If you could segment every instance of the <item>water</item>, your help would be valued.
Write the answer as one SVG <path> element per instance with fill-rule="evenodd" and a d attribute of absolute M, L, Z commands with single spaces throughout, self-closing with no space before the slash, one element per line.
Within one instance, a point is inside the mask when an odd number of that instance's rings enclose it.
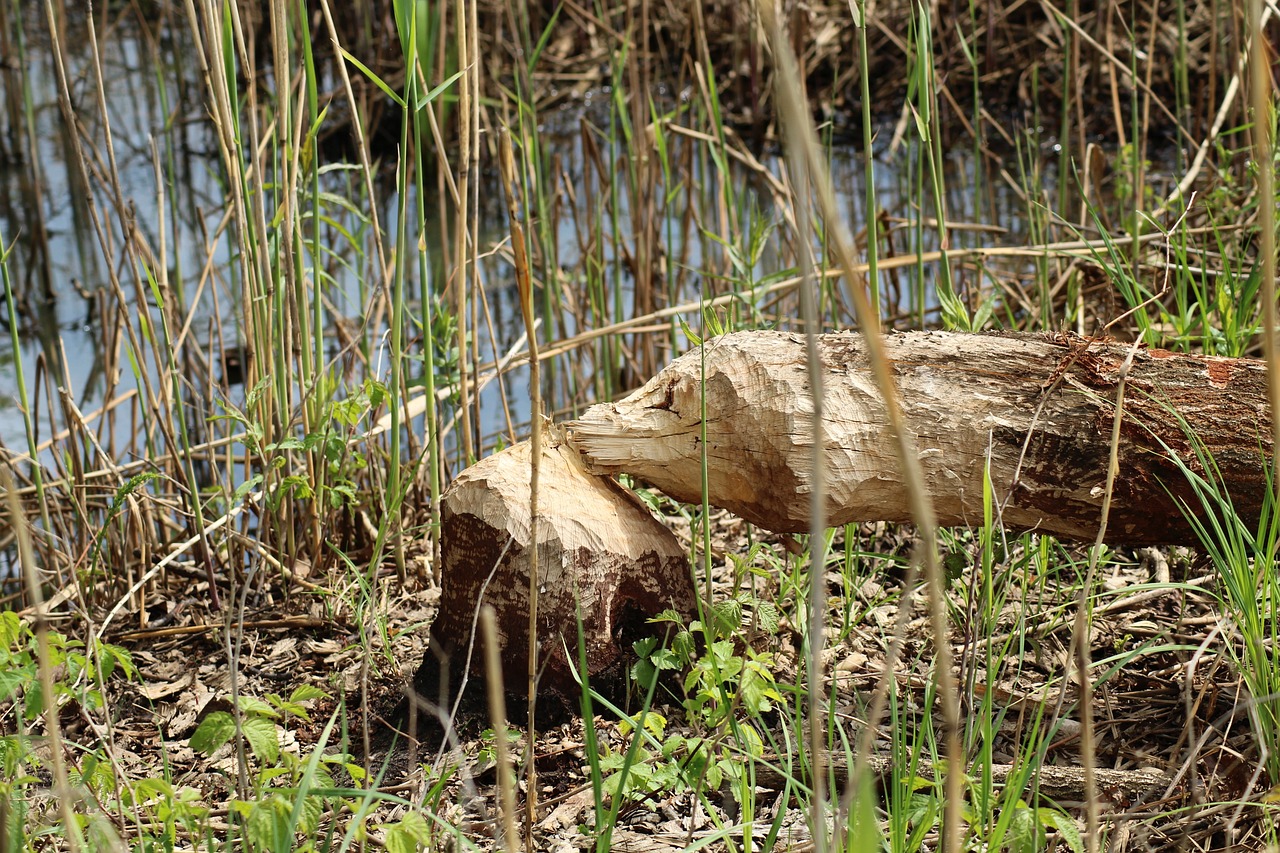
<path fill-rule="evenodd" d="M 18 304 L 20 348 L 29 394 L 43 391 L 45 374 L 36 375 L 42 355 L 53 387 L 67 386 L 84 412 L 99 407 L 110 385 L 100 339 L 111 320 L 110 276 L 99 247 L 88 200 L 92 193 L 101 217 L 110 217 L 111 192 L 101 172 L 89 176 L 93 190 L 87 189 L 59 108 L 52 52 L 29 19 L 26 71 L 32 106 L 34 158 L 23 157 L 22 126 L 4 125 L 5 157 L 0 160 L 0 227 L 4 241 L 14 246 L 8 260 Z M 183 104 L 196 89 L 162 57 L 180 55 L 186 44 L 152 43 L 140 29 L 126 24 L 101 43 L 107 114 L 120 190 L 136 225 L 152 245 L 159 245 L 156 223 L 161 222 L 155 172 L 155 157 L 170 158 L 182 203 L 168 207 L 163 218 L 174 226 L 167 237 L 170 269 L 194 270 L 203 259 L 201 236 L 216 228 L 222 194 L 199 105 Z M 89 60 L 87 33 L 73 26 L 69 48 L 73 77 L 72 98 L 99 161 L 107 162 L 106 125 L 99 117 L 93 80 L 84 71 Z M 12 448 L 26 448 L 12 348 L 6 334 L 0 350 L 0 441 Z M 51 429 L 46 410 L 36 413 L 42 439 Z M 126 366 L 117 394 L 134 387 Z M 131 291 L 134 285 L 126 278 L 121 285 Z M 152 148 L 170 141 L 172 148 Z M 11 98 L 20 88 L 5 92 Z"/>
<path fill-rule="evenodd" d="M 17 318 L 24 379 L 33 402 L 41 441 L 65 424 L 60 410 L 50 413 L 49 388 L 67 387 L 84 413 L 137 387 L 123 346 L 103 348 L 104 336 L 119 341 L 109 271 L 98 242 L 88 200 L 92 196 L 100 217 L 112 220 L 114 191 L 102 172 L 90 175 L 91 190 L 84 185 L 58 106 L 51 52 L 39 36 L 30 37 L 25 68 L 34 118 L 34 162 L 21 161 L 20 127 L 4 127 L 6 157 L 0 164 L 0 236 L 14 247 L 8 263 L 20 301 Z M 216 329 L 234 335 L 238 310 L 227 237 L 220 229 L 226 193 L 190 45 L 180 28 L 159 38 L 126 16 L 102 42 L 108 118 L 120 194 L 149 246 L 166 245 L 168 274 L 191 308 L 176 321 L 216 354 Z M 978 164 L 971 145 L 961 145 L 946 156 L 949 221 L 1000 225 L 1006 233 L 957 231 L 956 245 L 1028 240 L 1027 201 L 1008 183 L 986 179 L 978 193 Z M 664 252 L 663 285 L 675 301 L 694 301 L 710 292 L 719 273 L 734 273 L 734 253 L 685 220 L 682 205 L 667 205 L 666 216 L 655 223 Z M 737 275 L 765 280 L 780 269 L 787 236 L 760 172 L 732 161 L 732 181 L 742 200 L 740 212 L 763 224 L 758 255 L 751 259 L 749 234 L 737 245 Z M 496 255 L 483 262 L 495 335 L 482 331 L 478 340 L 482 362 L 510 349 L 523 332 L 512 270 Z M 374 277 L 367 247 L 344 245 L 339 232 L 330 229 L 331 247 L 346 263 L 331 264 L 333 309 L 352 325 L 359 324 L 367 295 L 363 283 Z M 540 139 L 557 157 L 564 186 L 586 187 L 589 169 L 579 126 L 580 106 L 571 104 L 549 116 Z M 107 163 L 107 124 L 99 120 L 86 33 L 73 31 L 68 46 L 77 114 L 86 122 L 84 137 L 95 146 L 94 162 Z M 909 151 L 877 164 L 877 203 L 892 216 L 910 220 L 933 214 L 913 208 L 918 178 Z M 482 434 L 490 438 L 506 428 L 506 409 L 519 422 L 527 410 L 527 371 L 517 368 L 481 396 Z M 863 161 L 854 147 L 837 146 L 830 161 L 839 199 L 855 232 L 866 220 Z M 26 448 L 14 355 L 6 335 L 0 345 L 0 442 L 14 450 Z M 499 182 L 486 171 L 480 227 L 482 249 L 505 240 L 508 230 Z M 882 287 L 918 310 L 932 306 L 932 267 L 887 275 Z M 564 210 L 555 224 L 559 270 L 569 277 L 584 268 L 579 228 Z M 621 305 L 628 311 L 633 293 L 630 276 L 611 246 L 604 254 L 604 277 L 620 282 Z M 325 176 L 325 188 L 360 202 L 364 191 L 353 171 L 335 170 Z M 131 308 L 158 317 L 153 298 L 117 265 Z M 567 368 L 560 370 L 559 406 L 589 403 L 591 382 L 574 390 Z M 692 171 L 678 180 L 710 183 L 710 162 L 690 157 Z M 694 194 L 698 222 L 716 220 L 715 199 Z M 394 230 L 398 198 L 389 190 L 381 218 L 387 232 Z M 434 290 L 444 278 L 442 251 L 429 245 Z M 754 154 L 772 176 L 782 174 L 777 155 L 764 149 Z M 592 354 L 584 349 L 573 362 L 581 377 L 592 376 Z M 914 228 L 897 230 L 898 252 L 914 251 Z M 330 215 L 358 234 L 359 222 L 335 205 Z M 217 394 L 208 383 L 189 376 L 194 395 Z M 919 249 L 933 250 L 936 232 L 925 227 Z M 373 352 L 370 369 L 385 372 L 385 352 Z M 625 224 L 631 212 L 624 196 L 614 209 Z M 163 202 L 157 190 L 157 170 L 168 177 Z M 553 336 L 579 331 L 571 318 Z M 242 388 L 224 402 L 235 406 Z M 27 33 L 44 31 L 30 20 Z"/>

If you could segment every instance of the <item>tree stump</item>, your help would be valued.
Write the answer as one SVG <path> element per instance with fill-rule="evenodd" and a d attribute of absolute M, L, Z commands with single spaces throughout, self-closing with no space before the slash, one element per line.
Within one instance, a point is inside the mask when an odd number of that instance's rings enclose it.
<path fill-rule="evenodd" d="M 575 452 L 552 428 L 544 438 L 539 477 L 538 559 L 540 576 L 537 641 L 540 666 L 539 693 L 559 698 L 559 705 L 577 708 L 578 622 L 580 617 L 591 685 L 615 695 L 624 682 L 633 640 L 662 633 L 645 620 L 669 608 L 689 616 L 697 604 L 688 555 L 673 533 L 656 519 L 637 497 L 610 478 L 589 474 Z M 516 701 L 526 693 L 528 660 L 531 446 L 524 441 L 463 471 L 442 495 L 441 598 L 439 613 L 430 630 L 430 648 L 414 680 L 417 691 L 435 702 L 443 692 L 451 701 L 465 682 L 484 684 L 482 640 L 474 633 L 480 604 L 488 603 L 496 609 L 504 687 Z"/>
<path fill-rule="evenodd" d="M 1120 368 L 1132 346 L 1061 335 L 914 333 L 888 335 L 886 342 L 906 420 L 915 437 L 933 504 L 941 525 L 982 525 L 984 471 L 988 462 L 1003 525 L 1091 542 L 1098 532 Z M 701 410 L 705 393 L 709 501 L 769 530 L 800 533 L 809 529 L 809 477 L 812 416 L 804 336 L 766 331 L 732 333 L 706 343 L 705 361 L 696 349 L 672 363 L 636 392 L 618 403 L 595 406 L 567 427 L 569 439 L 597 474 L 626 472 L 685 502 L 702 500 Z M 1143 349 L 1138 352 L 1128 373 L 1119 462 L 1106 538 L 1117 544 L 1172 544 L 1196 541 L 1182 507 L 1198 513 L 1201 507 L 1171 452 L 1194 471 L 1203 471 L 1188 434 L 1195 434 L 1215 460 L 1237 513 L 1253 525 L 1263 504 L 1272 447 L 1265 364 L 1256 360 L 1206 357 Z M 881 398 L 872 377 L 860 334 L 821 335 L 819 349 L 825 377 L 823 448 L 827 474 L 827 524 L 910 520 L 907 495 Z"/>

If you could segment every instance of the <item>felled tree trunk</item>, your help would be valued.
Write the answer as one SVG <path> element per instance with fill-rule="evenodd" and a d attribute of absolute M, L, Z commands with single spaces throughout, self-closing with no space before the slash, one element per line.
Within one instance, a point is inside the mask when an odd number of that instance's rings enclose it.
<path fill-rule="evenodd" d="M 907 422 L 914 435 L 937 517 L 942 525 L 981 525 L 983 518 L 983 480 L 986 463 L 1005 527 L 1037 530 L 1086 541 L 1097 537 L 1119 372 L 1131 345 L 1087 341 L 1068 335 L 979 335 L 915 332 L 885 338 Z M 707 342 L 705 356 L 696 349 L 673 362 L 636 393 L 617 403 L 596 406 L 567 428 L 570 440 L 597 473 L 627 472 L 683 501 L 702 500 L 700 418 L 705 394 L 709 501 L 775 532 L 808 530 L 812 407 L 803 335 L 742 331 Z M 1266 487 L 1266 467 L 1273 452 L 1263 362 L 1184 355 L 1157 350 L 1140 350 L 1128 375 L 1117 480 L 1107 530 L 1109 542 L 1137 544 L 1195 542 L 1182 508 L 1201 509 L 1171 451 L 1193 470 L 1203 471 L 1188 432 L 1196 435 L 1215 461 L 1237 512 L 1251 523 L 1257 519 Z M 827 523 L 910 520 L 907 495 L 880 395 L 873 380 L 861 335 L 846 333 L 821 336 L 819 348 L 825 376 L 823 440 L 828 492 Z"/>
<path fill-rule="evenodd" d="M 578 696 L 578 619 L 585 639 L 587 672 L 595 687 L 614 687 L 623 680 L 631 641 L 660 632 L 644 621 L 669 607 L 687 616 L 695 609 L 695 592 L 687 554 L 675 536 L 632 494 L 611 479 L 588 473 L 577 455 L 553 430 L 544 440 L 540 469 L 538 537 L 539 590 L 537 639 L 540 665 L 539 690 L 563 701 Z M 479 605 L 490 603 L 496 611 L 504 685 L 514 698 L 526 693 L 529 610 L 531 446 L 524 441 L 463 471 L 442 497 L 442 586 L 439 613 L 430 630 L 430 648 L 416 677 L 415 688 L 425 697 L 437 702 L 442 689 L 450 701 L 464 682 L 483 684 L 483 639 L 474 633 Z"/>

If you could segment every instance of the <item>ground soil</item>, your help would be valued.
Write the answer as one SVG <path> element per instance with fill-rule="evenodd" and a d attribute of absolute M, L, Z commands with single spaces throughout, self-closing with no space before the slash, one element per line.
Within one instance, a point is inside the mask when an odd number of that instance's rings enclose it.
<path fill-rule="evenodd" d="M 1225 654 L 1213 583 L 1194 554 L 1149 550 L 1122 560 L 1101 582 L 1110 595 L 1096 609 L 1092 647 L 1093 660 L 1113 659 L 1114 671 L 1097 687 L 1098 765 L 1120 771 L 1159 770 L 1169 785 L 1140 795 L 1106 791 L 1114 849 L 1247 849 L 1260 846 L 1254 809 L 1196 804 L 1257 798 L 1266 781 L 1259 778 L 1243 687 Z M 332 713 L 341 716 L 349 750 L 382 778 L 381 787 L 414 801 L 441 766 L 456 766 L 440 815 L 483 846 L 492 843 L 492 804 L 497 803 L 486 708 L 464 708 L 451 745 L 431 736 L 413 747 L 390 738 L 388 724 L 403 723 L 403 693 L 422 655 L 438 592 L 426 584 L 401 589 L 390 566 L 378 577 L 379 618 L 365 623 L 373 656 L 363 653 L 359 626 L 324 588 L 335 579 L 307 578 L 287 588 L 276 586 L 247 595 L 239 672 L 241 694 L 287 696 L 297 684 L 315 684 L 335 698 L 312 705 L 312 721 L 292 726 L 283 747 L 306 755 Z M 154 590 L 150 627 L 134 631 L 117 622 L 107 639 L 132 651 L 141 676 L 138 684 L 118 687 L 115 752 L 130 776 L 148 777 L 167 764 L 179 785 L 195 786 L 214 807 L 234 797 L 234 762 L 227 748 L 210 763 L 186 744 L 204 714 L 224 706 L 231 687 L 222 616 L 205 610 L 198 596 Z M 1052 577 L 1034 579 L 1035 598 L 1010 603 L 1001 624 L 1035 624 L 1020 642 L 1020 667 L 1006 666 L 1008 681 L 984 683 L 985 638 L 967 634 L 961 586 L 972 581 L 971 554 L 960 546 L 948 562 L 956 569 L 952 641 L 970 702 L 990 701 L 1007 711 L 993 746 L 993 763 L 1015 761 L 1025 732 L 1038 713 L 1068 715 L 1044 762 L 1070 775 L 1080 766 L 1071 691 L 1063 698 L 1053 686 L 1068 667 L 1073 602 Z M 853 589 L 831 572 L 829 673 L 837 682 L 837 718 L 854 732 L 883 669 L 886 647 L 898 614 L 911 530 L 878 524 L 864 527 L 852 548 L 884 555 Z M 575 850 L 595 843 L 583 830 L 594 818 L 581 719 L 571 719 L 539 734 L 540 817 L 536 833 L 539 849 Z M 627 804 L 619 824 L 615 849 L 676 850 L 714 831 L 714 820 L 687 792 Z M 894 676 L 905 708 L 923 714 L 930 648 L 924 599 L 918 590 L 909 594 L 904 652 Z M 775 654 L 778 681 L 795 684 L 799 637 L 787 612 L 798 603 L 780 588 L 777 573 L 757 579 L 758 591 L 778 597 L 784 617 L 776 635 L 744 631 L 744 641 Z M 714 595 L 732 593 L 727 554 L 746 555 L 753 532 L 724 514 L 716 527 Z M 759 788 L 757 821 L 768 822 L 778 809 L 788 809 L 781 849 L 804 849 L 809 841 L 805 815 L 766 784 Z M 614 720 L 599 716 L 596 731 L 617 750 L 626 743 Z M 678 707 L 661 707 L 674 732 L 687 725 Z M 1186 582 L 1182 588 L 1153 591 L 1141 586 L 1155 580 Z M 1058 804 L 1080 816 L 1080 802 L 1059 798 Z M 384 809 L 371 824 L 396 818 L 395 809 Z M 733 802 L 725 797 L 723 820 L 732 820 Z"/>

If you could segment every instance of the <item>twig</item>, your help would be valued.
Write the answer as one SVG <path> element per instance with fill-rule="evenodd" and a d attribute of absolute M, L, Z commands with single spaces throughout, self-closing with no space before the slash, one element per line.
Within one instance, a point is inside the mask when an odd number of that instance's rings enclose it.
<path fill-rule="evenodd" d="M 494 735 L 498 779 L 500 791 L 500 816 L 502 820 L 502 837 L 507 853 L 517 853 L 517 835 L 515 821 L 515 804 L 514 779 L 508 753 L 507 736 L 507 719 L 495 615 L 492 606 L 484 605 L 480 612 L 480 623 L 485 645 L 485 661 L 491 725 Z"/>

